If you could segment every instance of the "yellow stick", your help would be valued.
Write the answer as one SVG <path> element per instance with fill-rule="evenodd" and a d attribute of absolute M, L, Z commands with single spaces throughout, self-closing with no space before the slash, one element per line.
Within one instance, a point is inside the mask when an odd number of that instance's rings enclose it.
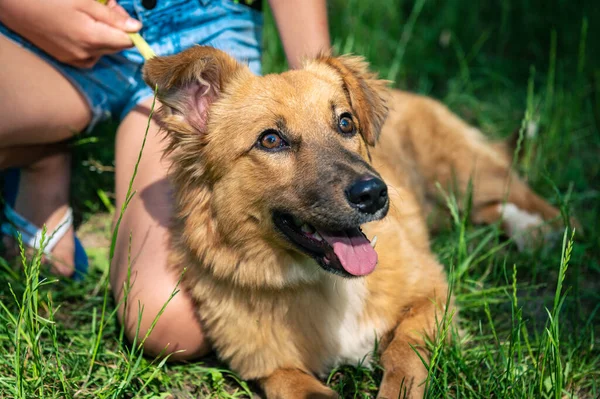
<path fill-rule="evenodd" d="M 135 46 L 141 54 L 146 61 L 156 55 L 152 49 L 149 45 L 141 35 L 137 33 L 127 33 Z M 102 4 L 106 4 L 108 0 L 96 0 Z"/>
<path fill-rule="evenodd" d="M 141 35 L 137 33 L 128 33 L 129 36 L 134 44 L 145 60 L 155 57 L 156 55 L 152 49 L 149 45 Z"/>

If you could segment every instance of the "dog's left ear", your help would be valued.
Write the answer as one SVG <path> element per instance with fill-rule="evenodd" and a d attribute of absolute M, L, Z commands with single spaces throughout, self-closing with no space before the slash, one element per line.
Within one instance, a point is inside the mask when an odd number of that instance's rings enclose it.
<path fill-rule="evenodd" d="M 319 63 L 324 63 L 340 75 L 343 82 L 343 87 L 352 108 L 359 122 L 359 130 L 366 143 L 374 147 L 376 143 L 388 113 L 387 101 L 389 94 L 388 81 L 379 79 L 377 74 L 369 71 L 368 64 L 361 56 L 342 56 L 338 57 L 326 56 L 320 56 L 315 60 Z"/>
<path fill-rule="evenodd" d="M 239 73 L 250 73 L 247 67 L 240 64 L 233 58 L 224 52 L 211 47 L 203 46 L 195 46 L 180 53 L 171 56 L 150 58 L 146 63 L 143 74 L 144 79 L 149 86 L 158 90 L 157 96 L 163 105 L 158 113 L 159 123 L 169 132 L 173 140 L 182 135 L 201 134 L 205 132 L 210 105 L 219 98 L 229 82 Z"/>

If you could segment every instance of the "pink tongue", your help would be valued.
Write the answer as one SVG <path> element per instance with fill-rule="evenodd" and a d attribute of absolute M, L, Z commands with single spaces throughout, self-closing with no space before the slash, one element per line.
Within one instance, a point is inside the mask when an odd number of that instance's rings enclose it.
<path fill-rule="evenodd" d="M 359 234 L 349 236 L 346 231 L 330 232 L 318 231 L 322 238 L 332 247 L 342 266 L 347 272 L 355 276 L 361 276 L 366 275 L 372 272 L 376 266 L 378 257 L 376 251 L 371 247 L 370 243 L 362 233 L 356 232 Z"/>

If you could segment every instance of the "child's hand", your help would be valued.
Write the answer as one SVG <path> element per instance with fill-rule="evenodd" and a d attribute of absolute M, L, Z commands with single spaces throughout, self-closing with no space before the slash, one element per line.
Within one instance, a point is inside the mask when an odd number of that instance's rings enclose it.
<path fill-rule="evenodd" d="M 92 67 L 102 55 L 114 53 L 132 46 L 131 40 L 126 32 L 138 32 L 141 28 L 141 23 L 128 15 L 126 11 L 113 0 L 109 0 L 107 6 L 93 0 L 65 0 L 59 1 L 37 0 L 2 0 L 0 4 L 0 20 L 7 26 L 58 60 L 76 67 L 87 68 Z"/>

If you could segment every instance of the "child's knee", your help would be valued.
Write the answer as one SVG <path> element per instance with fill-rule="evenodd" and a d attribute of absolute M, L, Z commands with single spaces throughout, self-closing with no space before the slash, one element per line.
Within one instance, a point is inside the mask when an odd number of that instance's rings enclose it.
<path fill-rule="evenodd" d="M 160 302 L 160 295 L 154 296 L 147 290 L 148 296 L 144 299 L 140 298 L 134 299 L 135 303 L 140 303 L 140 306 L 128 306 L 126 320 L 126 335 L 131 343 L 136 342 L 136 346 L 143 342 L 144 353 L 150 356 L 158 356 L 163 357 L 169 355 L 169 360 L 188 360 L 200 357 L 210 352 L 210 345 L 195 314 L 190 307 L 189 299 L 180 291 L 163 310 L 164 301 Z M 143 304 L 143 310 L 141 316 L 139 310 Z"/>

